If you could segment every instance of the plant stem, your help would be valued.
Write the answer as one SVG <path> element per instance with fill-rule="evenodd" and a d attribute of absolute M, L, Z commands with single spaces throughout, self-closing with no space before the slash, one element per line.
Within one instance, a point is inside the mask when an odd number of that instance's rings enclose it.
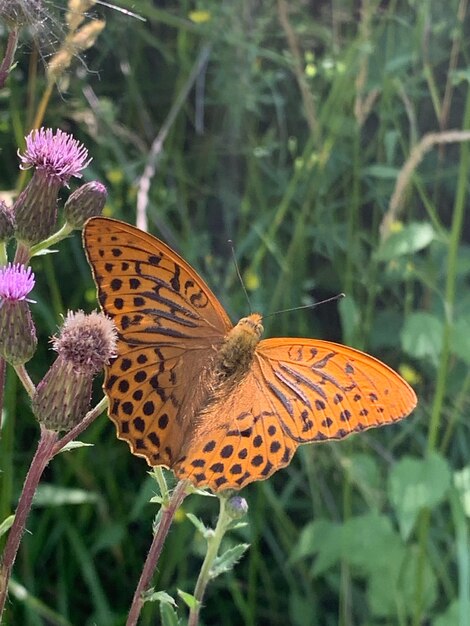
<path fill-rule="evenodd" d="M 32 397 L 35 391 L 35 387 L 24 365 L 24 364 L 13 367 L 16 373 L 23 386 L 27 392 L 30 398 Z"/>
<path fill-rule="evenodd" d="M 41 251 L 50 248 L 48 247 L 57 243 L 70 235 L 74 230 L 72 226 L 66 222 L 59 230 L 52 235 L 46 239 L 35 245 L 31 247 L 30 254 L 31 257 L 36 255 Z"/>
<path fill-rule="evenodd" d="M 4 608 L 7 594 L 8 584 L 12 569 L 25 527 L 27 517 L 31 508 L 33 497 L 42 475 L 45 468 L 53 456 L 53 448 L 57 440 L 58 434 L 41 426 L 41 434 L 37 449 L 25 480 L 16 511 L 14 521 L 9 533 L 0 567 L 0 621 Z"/>
<path fill-rule="evenodd" d="M 0 563 L 0 623 L 6 599 L 9 580 L 31 507 L 34 495 L 44 470 L 52 458 L 63 449 L 65 445 L 80 433 L 100 414 L 107 403 L 107 399 L 103 398 L 99 404 L 87 413 L 86 417 L 60 440 L 57 432 L 49 430 L 41 426 L 39 443 L 28 472 L 23 487 L 15 514 L 15 518 L 8 535 L 3 556 Z M 34 387 L 23 365 L 15 368 L 30 397 L 34 391 Z"/>
<path fill-rule="evenodd" d="M 151 579 L 156 567 L 167 535 L 175 514 L 181 504 L 186 496 L 187 481 L 180 481 L 176 486 L 168 503 L 162 505 L 161 517 L 148 554 L 136 589 L 128 616 L 126 626 L 136 626 L 145 600 L 143 595 L 149 587 Z"/>
<path fill-rule="evenodd" d="M 199 574 L 194 593 L 194 597 L 196 601 L 195 605 L 190 611 L 188 626 L 197 626 L 199 619 L 199 615 L 206 588 L 211 578 L 211 569 L 219 551 L 220 545 L 231 519 L 226 512 L 226 498 L 219 496 L 219 514 L 217 524 L 215 529 L 207 538 L 207 542 L 208 546 L 205 558 Z"/>

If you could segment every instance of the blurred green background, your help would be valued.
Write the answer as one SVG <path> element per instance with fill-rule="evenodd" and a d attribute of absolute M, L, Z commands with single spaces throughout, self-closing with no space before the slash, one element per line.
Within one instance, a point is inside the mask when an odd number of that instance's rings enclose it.
<path fill-rule="evenodd" d="M 110 194 L 105 214 L 135 223 L 142 176 L 150 165 L 148 202 L 142 205 L 149 229 L 178 250 L 203 275 L 234 320 L 250 312 L 226 244 L 231 239 L 254 309 L 266 314 L 346 292 L 341 303 L 269 317 L 267 336 L 308 336 L 343 342 L 377 356 L 402 373 L 418 392 L 419 406 L 411 417 L 397 425 L 357 435 L 343 442 L 302 446 L 289 467 L 242 492 L 249 504 L 248 526 L 227 536 L 227 542 L 252 544 L 240 564 L 209 586 L 201 622 L 206 625 L 381 626 L 470 626 L 470 445 L 468 412 L 470 401 L 470 218 L 468 194 L 470 107 L 470 24 L 467 0 L 324 1 L 272 0 L 121 1 L 117 4 L 146 20 L 96 4 L 86 20 L 106 19 L 106 26 L 93 47 L 77 56 L 52 91 L 43 124 L 71 132 L 87 146 L 93 160 L 84 177 L 104 182 Z M 126 444 L 115 439 L 113 425 L 102 415 L 81 438 L 95 445 L 61 455 L 49 465 L 16 563 L 6 621 L 10 625 L 122 625 L 150 542 L 156 505 L 148 502 L 157 489 L 144 461 L 130 455 Z M 1 186 L 7 193 L 18 186 L 17 149 L 29 131 L 46 87 L 45 70 L 66 36 L 65 2 L 42 1 L 40 19 L 24 30 L 15 68 L 0 95 Z M 48 342 L 67 309 L 96 308 L 95 290 L 78 233 L 59 245 L 57 253 L 32 260 L 37 279 L 33 309 L 40 339 L 38 352 L 27 368 L 35 382 L 41 379 L 53 358 Z M 9 369 L 0 453 L 0 521 L 12 513 L 39 435 L 26 395 Z M 183 513 L 172 527 L 154 582 L 155 590 L 192 592 L 206 545 Z M 215 499 L 191 496 L 182 507 L 212 525 L 218 512 Z M 148 604 L 141 625 L 158 624 L 159 605 Z M 157 154 L 150 149 L 163 131 L 163 142 Z M 181 623 L 186 623 L 184 603 L 178 600 Z"/>

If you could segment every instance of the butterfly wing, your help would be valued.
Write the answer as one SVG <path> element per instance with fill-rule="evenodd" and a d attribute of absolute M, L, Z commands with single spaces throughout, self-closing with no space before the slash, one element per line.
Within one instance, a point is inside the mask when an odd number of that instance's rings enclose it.
<path fill-rule="evenodd" d="M 318 340 L 282 338 L 265 340 L 260 343 L 257 353 L 259 365 L 265 386 L 269 393 L 269 402 L 280 416 L 283 431 L 291 438 L 300 443 L 330 439 L 340 439 L 354 432 L 391 423 L 407 416 L 417 404 L 417 398 L 413 390 L 400 375 L 382 362 L 367 354 L 340 344 Z"/>
<path fill-rule="evenodd" d="M 302 443 L 343 438 L 354 432 L 391 423 L 407 416 L 417 404 L 415 392 L 396 372 L 378 360 L 364 353 L 342 345 L 320 340 L 277 338 L 261 341 L 256 351 L 252 368 L 237 390 L 214 408 L 199 427 L 200 432 L 175 468 L 178 475 L 190 479 L 199 486 L 208 485 L 215 491 L 230 488 L 239 489 L 252 481 L 264 479 L 289 463 L 297 446 Z M 222 423 L 220 415 L 227 416 Z"/>
<path fill-rule="evenodd" d="M 112 318 L 118 330 L 118 356 L 106 369 L 104 389 L 109 401 L 109 416 L 116 425 L 118 437 L 128 442 L 134 454 L 145 457 L 150 465 L 161 464 L 171 466 L 190 426 L 184 415 L 191 415 L 190 405 L 197 401 L 197 393 L 202 392 L 201 377 L 215 356 L 226 333 L 232 326 L 226 313 L 208 286 L 183 259 L 158 239 L 126 223 L 111 219 L 97 217 L 89 220 L 85 226 L 83 236 L 84 245 L 98 289 L 98 298 L 103 311 Z"/>
<path fill-rule="evenodd" d="M 269 401 L 269 394 L 264 383 L 259 365 L 255 362 L 252 369 L 234 391 L 224 396 L 220 401 L 204 414 L 194 437 L 175 464 L 174 471 L 179 478 L 191 480 L 198 487 L 209 486 L 213 492 L 228 489 L 240 489 L 255 480 L 264 480 L 276 471 L 289 463 L 295 450 L 299 444 L 286 435 L 283 430 L 279 414 Z"/>

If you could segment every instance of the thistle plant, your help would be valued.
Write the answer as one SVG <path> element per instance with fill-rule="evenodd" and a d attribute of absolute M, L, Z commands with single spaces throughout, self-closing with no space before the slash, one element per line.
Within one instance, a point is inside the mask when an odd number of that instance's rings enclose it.
<path fill-rule="evenodd" d="M 26 477 L 15 514 L 10 521 L 11 525 L 3 554 L 0 560 L 0 619 L 4 608 L 9 580 L 36 488 L 46 465 L 102 411 L 104 401 L 90 411 L 92 381 L 101 369 L 116 355 L 116 333 L 112 321 L 100 313 L 67 312 L 60 333 L 52 339 L 52 346 L 59 356 L 36 387 L 24 365 L 34 357 L 37 345 L 36 329 L 31 308 L 35 301 L 29 297 L 34 288 L 36 279 L 32 269 L 28 264 L 32 257 L 53 242 L 57 243 L 86 220 L 91 215 L 101 212 L 107 194 L 104 186 L 96 182 L 87 183 L 70 197 L 64 225 L 58 229 L 57 222 L 58 194 L 61 188 L 67 185 L 71 177 L 80 177 L 83 169 L 89 162 L 87 149 L 70 135 L 58 130 L 40 128 L 26 136 L 26 150 L 20 154 L 21 168 L 33 168 L 33 177 L 12 206 L 0 205 L 0 242 L 3 264 L 0 268 L 0 355 L 2 362 L 0 386 L 4 389 L 5 361 L 12 366 L 31 399 L 32 410 L 40 425 L 40 436 L 38 446 Z M 6 242 L 14 236 L 16 242 L 15 262 L 8 262 Z M 66 432 L 61 438 L 59 432 Z"/>

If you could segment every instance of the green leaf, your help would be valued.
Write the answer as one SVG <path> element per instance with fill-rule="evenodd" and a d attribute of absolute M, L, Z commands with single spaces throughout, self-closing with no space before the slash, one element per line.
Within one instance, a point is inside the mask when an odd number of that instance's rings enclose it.
<path fill-rule="evenodd" d="M 377 252 L 377 258 L 382 261 L 390 261 L 400 256 L 413 254 L 428 247 L 435 237 L 434 230 L 430 224 L 425 222 L 419 223 L 414 222 L 406 225 L 398 232 L 393 233 L 382 243 Z"/>
<path fill-rule="evenodd" d="M 210 571 L 210 578 L 214 579 L 218 576 L 231 570 L 237 562 L 238 562 L 249 547 L 249 544 L 239 544 L 227 550 L 221 555 L 217 557 L 214 561 Z"/>
<path fill-rule="evenodd" d="M 10 515 L 3 520 L 0 525 L 0 537 L 6 533 L 8 532 L 12 525 L 15 517 L 15 515 Z"/>
<path fill-rule="evenodd" d="M 68 452 L 72 450 L 84 447 L 93 447 L 94 445 L 95 444 L 83 442 L 78 440 L 72 440 L 63 447 L 60 451 L 60 453 L 67 452 Z"/>
<path fill-rule="evenodd" d="M 433 453 L 425 459 L 419 459 L 408 457 L 401 459 L 393 468 L 389 476 L 388 489 L 389 497 L 395 509 L 399 524 L 402 537 L 406 540 L 410 534 L 420 511 L 425 508 L 431 509 L 443 500 L 450 486 L 451 480 L 451 473 L 447 461 L 436 453 Z"/>
<path fill-rule="evenodd" d="M 427 609 L 433 605 L 437 598 L 437 584 L 436 577 L 430 565 L 428 560 L 420 561 L 417 547 L 413 546 L 405 551 L 401 560 L 396 560 L 378 569 L 368 578 L 367 593 L 368 603 L 373 616 L 384 618 L 391 618 L 391 623 L 396 623 L 397 607 L 405 615 L 410 616 L 414 610 L 417 592 L 416 587 L 420 578 L 418 574 L 418 567 L 422 576 L 422 597 L 423 609 Z"/>
<path fill-rule="evenodd" d="M 165 603 L 170 605 L 177 608 L 176 600 L 175 602 L 174 598 L 164 591 L 159 591 L 155 592 L 152 588 L 149 592 L 144 594 L 145 602 L 156 602 Z"/>
<path fill-rule="evenodd" d="M 432 362 L 434 366 L 438 365 L 442 347 L 443 326 L 441 320 L 429 313 L 420 312 L 409 315 L 406 319 L 401 334 L 402 348 L 411 356 L 415 358 L 428 359 Z"/>
<path fill-rule="evenodd" d="M 59 487 L 51 484 L 40 484 L 34 496 L 33 505 L 43 507 L 84 504 L 85 503 L 96 503 L 100 499 L 98 494 L 79 489 Z"/>
<path fill-rule="evenodd" d="M 186 492 L 189 494 L 199 495 L 199 496 L 215 498 L 219 496 L 209 491 L 205 488 L 202 489 L 200 488 L 195 487 L 191 484 L 189 484 L 186 489 Z"/>
<path fill-rule="evenodd" d="M 195 609 L 197 608 L 198 604 L 200 604 L 198 600 L 193 595 L 178 589 L 177 591 L 178 595 L 183 601 L 190 610 Z"/>
<path fill-rule="evenodd" d="M 313 571 L 313 575 L 319 575 L 336 563 L 341 557 L 341 526 L 328 520 L 319 519 L 305 526 L 296 545 L 292 551 L 291 560 L 294 561 L 310 556 L 316 555 Z"/>
<path fill-rule="evenodd" d="M 381 479 L 379 467 L 376 458 L 371 455 L 363 453 L 357 453 L 343 459 L 342 466 L 347 473 L 350 479 L 362 492 L 369 502 L 375 503 L 379 504 L 381 487 Z"/>
<path fill-rule="evenodd" d="M 372 574 L 379 568 L 389 567 L 393 561 L 400 563 L 403 557 L 405 548 L 399 536 L 392 526 L 391 522 L 388 517 L 375 513 L 372 513 L 351 518 L 344 523 L 342 530 L 342 539 L 341 544 L 342 558 L 353 567 L 366 574 Z"/>
<path fill-rule="evenodd" d="M 149 503 L 151 503 L 162 504 L 164 499 L 163 498 L 161 495 L 154 495 L 154 496 L 150 498 Z"/>
<path fill-rule="evenodd" d="M 160 612 L 161 622 L 162 626 L 179 626 L 180 621 L 176 612 L 174 608 L 168 602 L 160 601 Z"/>
<path fill-rule="evenodd" d="M 186 513 L 186 516 L 196 528 L 203 536 L 203 537 L 207 538 L 208 534 L 213 533 L 212 529 L 206 527 L 201 520 L 191 513 Z"/>
<path fill-rule="evenodd" d="M 147 591 L 144 595 L 144 602 L 159 602 L 160 606 L 161 626 L 179 626 L 180 621 L 176 612 L 175 609 L 177 605 L 173 597 L 164 591 L 159 591 L 155 592 L 153 588 Z"/>
<path fill-rule="evenodd" d="M 36 252 L 32 255 L 35 257 L 43 256 L 51 254 L 55 254 L 59 252 L 59 250 L 55 249 L 49 249 L 45 248 L 47 249 L 42 249 L 37 252 Z"/>

